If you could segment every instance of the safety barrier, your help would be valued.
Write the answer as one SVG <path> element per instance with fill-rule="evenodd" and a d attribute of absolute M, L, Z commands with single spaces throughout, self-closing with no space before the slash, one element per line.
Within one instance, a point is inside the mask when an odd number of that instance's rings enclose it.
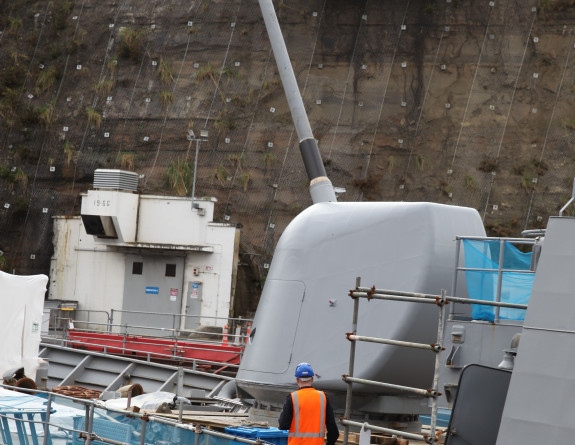
<path fill-rule="evenodd" d="M 175 363 L 208 372 L 235 374 L 238 367 L 251 330 L 251 320 L 242 318 L 220 318 L 228 322 L 221 328 L 208 328 L 204 331 L 190 331 L 182 332 L 178 329 L 131 325 L 114 325 L 112 321 L 115 312 L 134 314 L 152 315 L 143 311 L 118 311 L 112 310 L 109 319 L 105 324 L 70 318 L 56 318 L 55 326 L 63 325 L 65 320 L 68 328 L 60 332 L 56 330 L 42 333 L 43 341 L 68 347 L 83 348 L 94 351 L 125 356 L 163 363 Z M 176 314 L 156 314 L 170 316 L 175 324 L 180 315 Z M 160 336 L 137 334 L 143 332 L 161 332 Z M 65 310 L 63 314 L 68 315 L 72 312 Z M 99 313 L 108 313 L 105 311 L 95 311 Z"/>
<path fill-rule="evenodd" d="M 167 313 L 154 313 L 143 311 L 121 310 L 111 309 L 110 312 L 106 311 L 82 310 L 76 309 L 72 311 L 67 308 L 50 308 L 50 323 L 51 329 L 43 331 L 44 336 L 55 335 L 59 332 L 64 334 L 69 328 L 89 332 L 100 332 L 142 336 L 171 338 L 175 340 L 181 338 L 201 338 L 203 342 L 221 343 L 222 339 L 222 326 L 227 326 L 228 332 L 228 342 L 237 345 L 246 342 L 251 330 L 252 320 L 248 318 L 212 317 Z M 125 314 L 135 316 L 141 316 L 143 321 L 148 317 L 153 316 L 156 322 L 154 325 L 143 323 L 139 324 L 131 323 L 125 323 L 119 324 L 113 322 L 119 315 Z M 204 325 L 205 330 L 187 329 L 181 329 L 180 326 L 188 320 L 199 318 L 212 321 L 213 325 Z M 94 315 L 105 315 L 107 321 L 103 322 L 90 321 L 90 317 Z M 78 318 L 79 313 L 85 314 L 87 318 Z"/>
<path fill-rule="evenodd" d="M 99 401 L 74 398 L 46 391 L 15 390 L 12 386 L 0 385 L 0 442 L 7 445 L 19 444 L 48 445 L 63 443 L 77 445 L 84 444 L 143 445 L 147 443 L 161 443 L 205 445 L 231 445 L 239 442 L 254 445 L 262 445 L 262 441 L 219 432 L 207 429 L 202 426 L 183 423 L 179 420 L 173 420 L 154 414 L 104 409 Z"/>

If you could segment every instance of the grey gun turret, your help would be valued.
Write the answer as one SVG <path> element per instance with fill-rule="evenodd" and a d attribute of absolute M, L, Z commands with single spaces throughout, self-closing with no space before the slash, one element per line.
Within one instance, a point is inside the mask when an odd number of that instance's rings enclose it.
<path fill-rule="evenodd" d="M 314 386 L 329 391 L 334 407 L 341 408 L 346 387 L 340 376 L 348 371 L 349 345 L 345 335 L 352 328 L 353 302 L 346 294 L 360 276 L 364 287 L 377 284 L 388 289 L 439 294 L 451 284 L 454 271 L 455 236 L 486 236 L 479 213 L 474 209 L 430 203 L 376 202 L 337 203 L 331 182 L 327 178 L 306 114 L 271 1 L 259 0 L 300 142 L 300 149 L 311 181 L 310 190 L 314 204 L 299 215 L 287 226 L 278 243 L 236 380 L 239 387 L 258 400 L 282 403 L 286 394 L 294 388 L 294 371 L 299 362 L 310 362 L 317 374 Z M 361 335 L 427 343 L 433 342 L 437 332 L 437 310 L 428 306 L 399 302 L 371 301 L 360 306 L 358 331 Z M 391 383 L 425 388 L 430 385 L 433 373 L 433 356 L 388 345 L 360 344 L 356 348 L 355 376 L 366 379 L 379 379 Z M 363 394 L 358 403 L 368 409 L 383 409 L 376 405 L 376 399 L 385 393 L 380 389 L 358 387 L 357 391 Z"/>

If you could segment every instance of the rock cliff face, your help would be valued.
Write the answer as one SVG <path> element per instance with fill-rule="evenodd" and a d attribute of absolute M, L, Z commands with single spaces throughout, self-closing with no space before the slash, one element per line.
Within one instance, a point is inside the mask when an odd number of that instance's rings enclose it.
<path fill-rule="evenodd" d="M 209 140 L 200 143 L 196 195 L 218 197 L 217 220 L 242 224 L 241 284 L 246 295 L 256 295 L 279 236 L 292 217 L 311 203 L 297 141 L 257 0 L 169 1 L 18 0 L 0 2 L 0 226 L 0 267 L 22 274 L 47 273 L 51 252 L 51 216 L 78 214 L 81 192 L 90 188 L 95 168 L 121 168 L 138 172 L 143 193 L 191 195 L 195 143 L 187 140 L 188 131 L 209 130 Z M 314 133 L 320 145 L 326 169 L 335 186 L 347 189 L 339 200 L 422 200 L 477 207 L 491 234 L 519 236 L 522 229 L 544 226 L 570 197 L 573 181 L 575 118 L 573 113 L 575 8 L 570 1 L 552 1 L 368 0 L 282 0 L 275 4 Z M 238 298 L 246 312 L 254 309 L 256 299 Z"/>

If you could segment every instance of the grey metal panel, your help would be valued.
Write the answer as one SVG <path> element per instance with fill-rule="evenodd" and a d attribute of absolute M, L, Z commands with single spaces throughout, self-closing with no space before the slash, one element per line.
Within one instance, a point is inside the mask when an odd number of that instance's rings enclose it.
<path fill-rule="evenodd" d="M 575 312 L 575 299 L 572 292 L 575 288 L 574 249 L 575 244 L 572 240 L 575 236 L 575 218 L 551 218 L 534 281 L 532 296 L 529 303 L 529 308 L 525 317 L 525 326 L 533 326 L 541 329 L 566 330 L 575 330 L 575 324 L 573 316 Z"/>
<path fill-rule="evenodd" d="M 266 286 L 269 295 L 273 295 L 273 299 L 269 297 L 260 301 L 258 309 L 267 314 L 268 318 L 266 322 L 276 326 L 281 335 L 268 336 L 264 332 L 260 334 L 256 328 L 253 337 L 255 341 L 257 337 L 258 347 L 253 349 L 252 358 L 245 368 L 268 373 L 284 373 L 288 368 L 292 354 L 292 349 L 297 329 L 300 312 L 305 293 L 305 286 L 302 282 L 267 279 Z M 257 369 L 249 367 L 257 364 Z M 300 361 L 306 361 L 302 355 Z"/>
<path fill-rule="evenodd" d="M 47 387 L 51 388 L 55 386 L 60 386 L 64 381 L 64 380 L 84 358 L 85 354 L 71 354 L 61 349 L 56 349 L 49 345 L 44 345 L 44 347 L 40 353 L 39 356 L 49 362 L 49 370 L 48 374 Z"/>
<path fill-rule="evenodd" d="M 123 368 L 122 372 L 117 375 L 107 386 L 105 389 L 107 391 L 114 391 L 123 386 L 125 382 L 125 375 L 130 374 L 134 370 L 136 365 L 134 363 L 130 363 Z"/>
<path fill-rule="evenodd" d="M 575 435 L 575 374 L 575 357 L 573 353 L 575 349 L 575 335 L 525 329 L 522 335 L 514 370 L 497 445 L 526 444 L 538 444 L 542 443 L 555 444 L 572 443 Z"/>
<path fill-rule="evenodd" d="M 445 350 L 442 354 L 442 367 L 439 379 L 439 390 L 442 394 L 438 401 L 438 407 L 452 408 L 453 399 L 448 400 L 449 391 L 454 394 L 462 371 L 466 365 L 475 364 L 491 367 L 497 367 L 503 358 L 503 351 L 510 348 L 511 341 L 514 335 L 522 331 L 522 322 L 503 321 L 496 325 L 488 322 L 482 322 L 462 320 L 448 320 L 445 325 L 444 342 Z M 463 341 L 454 341 L 451 334 L 455 331 L 463 334 Z M 450 365 L 446 363 L 451 351 L 457 349 Z"/>
<path fill-rule="evenodd" d="M 429 203 L 383 202 L 315 204 L 298 215 L 284 231 L 277 246 L 253 325 L 254 339 L 246 348 L 237 376 L 238 386 L 260 400 L 274 402 L 283 400 L 283 393 L 293 387 L 295 366 L 302 361 L 309 361 L 320 376 L 315 383 L 319 388 L 331 391 L 346 391 L 340 376 L 348 371 L 349 345 L 345 335 L 351 328 L 353 302 L 347 294 L 358 276 L 362 278 L 362 285 L 407 291 L 438 294 L 451 286 L 454 270 L 456 236 L 486 236 L 480 215 L 473 209 Z M 431 306 L 392 301 L 363 301 L 360 306 L 358 334 L 423 343 L 435 341 L 437 334 L 437 309 Z M 425 387 L 431 383 L 434 356 L 386 345 L 371 345 L 363 343 L 357 346 L 355 375 L 359 377 L 408 386 Z M 305 296 L 300 309 L 291 307 L 298 302 L 274 291 L 274 281 L 301 281 L 305 286 Z M 282 344 L 293 335 L 294 339 L 288 368 L 280 373 L 269 364 L 277 354 L 276 342 Z M 297 331 L 291 332 L 294 314 L 298 314 Z"/>
<path fill-rule="evenodd" d="M 533 444 L 546 443 L 553 444 L 572 443 L 575 436 L 575 356 L 575 310 L 574 304 L 575 254 L 575 218 L 553 218 L 549 220 L 544 246 L 538 266 L 533 289 L 506 402 L 497 445 Z"/>
<path fill-rule="evenodd" d="M 68 379 L 65 384 L 70 385 L 78 385 L 97 390 L 113 390 L 125 385 L 139 383 L 146 393 L 161 390 L 173 392 L 186 397 L 195 389 L 211 391 L 223 381 L 229 382 L 232 378 L 174 366 L 151 363 L 133 359 L 108 355 L 47 344 L 42 344 L 42 349 L 39 355 L 49 362 L 47 388 L 63 385 L 63 379 L 70 375 L 77 368 L 73 374 L 73 378 Z M 183 382 L 179 383 L 172 377 L 181 372 Z M 89 366 L 76 366 L 89 362 Z"/>
<path fill-rule="evenodd" d="M 74 368 L 61 382 L 60 385 L 69 385 L 77 382 L 77 378 L 82 374 L 83 374 L 86 369 L 87 364 L 89 364 L 92 358 L 91 356 L 85 356 Z"/>
<path fill-rule="evenodd" d="M 496 440 L 511 375 L 510 371 L 476 365 L 470 365 L 462 372 L 459 384 L 459 392 L 453 409 L 445 442 L 446 445 L 494 445 Z"/>
<path fill-rule="evenodd" d="M 168 378 L 166 378 L 162 385 L 158 388 L 158 391 L 166 391 L 171 392 L 175 385 L 177 385 L 177 380 L 178 374 L 177 372 L 173 372 Z"/>

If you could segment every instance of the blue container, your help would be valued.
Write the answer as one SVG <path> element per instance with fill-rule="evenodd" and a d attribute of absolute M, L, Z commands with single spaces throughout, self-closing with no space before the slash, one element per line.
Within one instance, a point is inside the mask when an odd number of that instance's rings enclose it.
<path fill-rule="evenodd" d="M 449 409 L 438 408 L 436 426 L 441 427 L 448 427 L 451 415 L 451 410 Z M 422 424 L 426 425 L 430 425 L 431 421 L 431 416 L 424 415 L 420 415 L 419 418 Z"/>
<path fill-rule="evenodd" d="M 288 430 L 281 430 L 275 427 L 265 428 L 235 427 L 226 427 L 225 429 L 226 433 L 240 437 L 254 440 L 259 439 L 266 442 L 277 445 L 287 445 Z M 231 441 L 236 444 L 245 445 L 235 441 Z"/>

